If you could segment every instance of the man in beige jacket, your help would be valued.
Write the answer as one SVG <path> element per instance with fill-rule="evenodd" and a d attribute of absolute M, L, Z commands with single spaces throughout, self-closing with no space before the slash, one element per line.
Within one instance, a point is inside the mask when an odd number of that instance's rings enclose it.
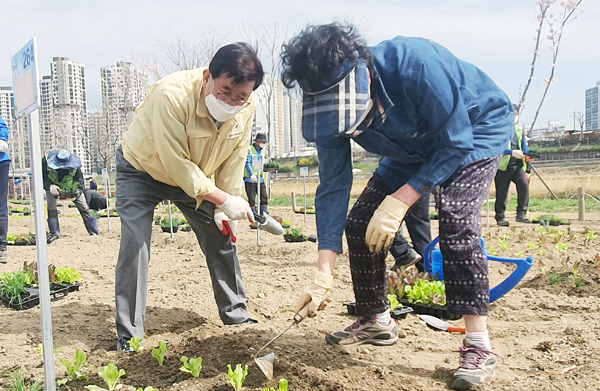
<path fill-rule="evenodd" d="M 255 51 L 246 43 L 236 43 L 219 48 L 208 67 L 173 73 L 154 84 L 143 103 L 137 110 L 137 115 L 124 137 L 122 145 L 117 152 L 116 207 L 121 219 L 121 244 L 116 272 L 117 350 L 132 351 L 128 341 L 134 336 L 144 338 L 144 322 L 147 298 L 148 268 L 154 207 L 163 200 L 170 199 L 181 210 L 195 233 L 206 258 L 221 319 L 225 325 L 256 323 L 249 315 L 236 245 L 235 229 L 237 221 L 244 219 L 253 222 L 252 212 L 247 202 L 242 197 L 244 165 L 247 157 L 256 105 L 256 101 L 252 93 L 263 81 L 263 69 Z M 215 183 L 208 178 L 214 175 Z"/>

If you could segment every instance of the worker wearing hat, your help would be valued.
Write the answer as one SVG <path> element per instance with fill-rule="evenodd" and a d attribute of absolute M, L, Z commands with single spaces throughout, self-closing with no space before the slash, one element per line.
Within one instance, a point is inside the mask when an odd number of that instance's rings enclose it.
<path fill-rule="evenodd" d="M 254 213 L 258 213 L 256 207 L 256 198 L 258 190 L 258 185 L 260 182 L 260 214 L 267 213 L 268 197 L 264 180 L 263 172 L 254 170 L 252 162 L 254 158 L 258 158 L 262 160 L 264 156 L 263 151 L 267 142 L 267 136 L 263 133 L 257 133 L 255 137 L 254 142 L 250 147 L 245 167 L 244 176 L 244 180 L 245 188 L 249 203 Z"/>
<path fill-rule="evenodd" d="M 314 315 L 326 306 L 333 283 L 333 268 L 338 254 L 342 252 L 342 234 L 346 234 L 358 319 L 353 325 L 326 335 L 326 342 L 333 345 L 391 345 L 399 339 L 397 329 L 390 317 L 386 278 L 386 258 L 388 250 L 410 207 L 440 184 L 441 191 L 440 224 L 440 246 L 443 257 L 448 312 L 464 316 L 467 333 L 460 351 L 460 363 L 450 386 L 455 389 L 466 389 L 490 380 L 497 362 L 487 331 L 487 315 L 489 308 L 488 261 L 481 243 L 481 210 L 505 148 L 514 132 L 514 111 L 509 98 L 486 74 L 473 65 L 459 59 L 444 47 L 426 39 L 399 36 L 369 48 L 353 26 L 333 23 L 328 25 L 310 26 L 284 45 L 282 80 L 289 89 L 298 83 L 303 91 L 303 135 L 307 141 L 316 143 L 320 162 L 319 171 L 320 183 L 316 198 L 317 226 L 319 245 L 317 270 L 313 279 L 302 292 L 295 308 L 296 312 Z M 351 139 L 372 153 L 385 156 L 348 215 L 348 208 L 352 179 Z"/>
<path fill-rule="evenodd" d="M 57 199 L 61 194 L 65 194 L 72 198 L 83 219 L 86 229 L 90 235 L 99 235 L 97 220 L 92 216 L 84 195 L 82 190 L 85 188 L 84 179 L 81 169 L 81 162 L 78 156 L 65 149 L 53 150 L 46 156 L 42 159 L 42 171 L 48 207 L 48 225 L 51 234 L 58 238 L 61 236 L 57 208 Z"/>

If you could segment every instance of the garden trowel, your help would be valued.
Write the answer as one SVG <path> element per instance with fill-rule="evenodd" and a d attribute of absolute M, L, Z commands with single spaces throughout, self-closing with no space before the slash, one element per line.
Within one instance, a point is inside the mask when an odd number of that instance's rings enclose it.
<path fill-rule="evenodd" d="M 283 228 L 280 223 L 275 220 L 267 214 L 259 215 L 261 214 L 254 213 L 254 217 L 258 227 L 260 229 L 275 235 L 283 235 L 285 232 Z"/>
<path fill-rule="evenodd" d="M 420 318 L 431 328 L 444 331 L 451 332 L 465 333 L 467 329 L 463 326 L 455 326 L 450 323 L 436 317 L 429 315 L 419 315 Z"/>
<path fill-rule="evenodd" d="M 254 356 L 254 360 L 257 365 L 266 377 L 269 381 L 273 379 L 273 363 L 275 358 L 275 354 L 271 353 L 262 357 L 259 357 L 260 352 L 262 351 L 269 345 L 285 333 L 291 328 L 295 325 L 299 323 L 305 318 L 308 313 L 308 309 L 306 307 L 306 312 L 304 309 L 294 317 L 294 319 L 290 325 L 276 336 L 264 345 Z M 303 317 L 301 313 L 305 314 Z"/>

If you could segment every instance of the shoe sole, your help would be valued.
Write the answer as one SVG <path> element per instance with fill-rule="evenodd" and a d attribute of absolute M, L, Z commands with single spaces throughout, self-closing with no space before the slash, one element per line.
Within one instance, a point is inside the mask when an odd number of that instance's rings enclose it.
<path fill-rule="evenodd" d="M 407 268 L 414 265 L 423 259 L 423 257 L 421 256 L 419 256 L 412 261 L 406 264 L 404 264 L 399 266 L 395 264 L 395 266 L 394 264 L 390 270 L 390 271 L 394 271 L 398 270 L 396 269 Z"/>
<path fill-rule="evenodd" d="M 449 387 L 454 390 L 468 390 L 477 387 L 483 383 L 488 383 L 493 379 L 494 375 L 493 374 L 482 380 L 474 377 L 474 380 L 472 381 L 462 378 L 454 379 Z M 475 382 L 475 379 L 480 380 L 477 382 Z"/>
<path fill-rule="evenodd" d="M 399 337 L 393 337 L 395 338 L 385 340 L 369 339 L 363 341 L 359 341 L 351 344 L 338 344 L 330 340 L 329 333 L 326 336 L 326 341 L 328 345 L 337 346 L 358 346 L 364 344 L 369 344 L 377 346 L 389 346 L 393 345 L 398 341 Z"/>

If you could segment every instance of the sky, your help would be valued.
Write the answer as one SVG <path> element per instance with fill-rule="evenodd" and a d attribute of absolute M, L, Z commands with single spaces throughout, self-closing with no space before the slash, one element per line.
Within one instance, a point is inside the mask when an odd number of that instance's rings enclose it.
<path fill-rule="evenodd" d="M 245 31 L 260 29 L 262 25 L 271 30 L 275 21 L 281 30 L 284 40 L 291 38 L 309 24 L 328 23 L 335 20 L 352 22 L 357 25 L 369 44 L 373 45 L 398 35 L 422 37 L 434 40 L 446 47 L 458 57 L 477 66 L 485 72 L 516 102 L 528 79 L 537 24 L 537 0 L 381 0 L 377 1 L 357 0 L 304 0 L 300 1 L 266 0 L 227 1 L 185 0 L 158 1 L 154 0 L 84 1 L 78 0 L 28 1 L 0 0 L 1 29 L 0 36 L 0 86 L 12 86 L 10 58 L 35 35 L 38 41 L 38 52 L 41 75 L 49 75 L 51 58 L 61 56 L 85 64 L 88 98 L 89 102 L 100 101 L 100 67 L 113 64 L 122 59 L 163 58 L 162 44 L 172 42 L 174 36 L 194 36 L 212 31 L 216 36 L 223 37 L 223 44 L 246 39 L 248 35 Z M 583 0 L 581 7 L 586 11 L 566 26 L 555 72 L 555 82 L 550 88 L 537 123 L 542 125 L 551 120 L 573 125 L 573 111 L 585 112 L 585 90 L 595 86 L 600 79 L 600 0 Z M 550 41 L 544 40 L 541 46 L 534 82 L 528 93 L 525 109 L 521 114 L 522 122 L 530 121 L 541 99 L 545 86 L 543 79 L 549 76 L 552 67 Z"/>

